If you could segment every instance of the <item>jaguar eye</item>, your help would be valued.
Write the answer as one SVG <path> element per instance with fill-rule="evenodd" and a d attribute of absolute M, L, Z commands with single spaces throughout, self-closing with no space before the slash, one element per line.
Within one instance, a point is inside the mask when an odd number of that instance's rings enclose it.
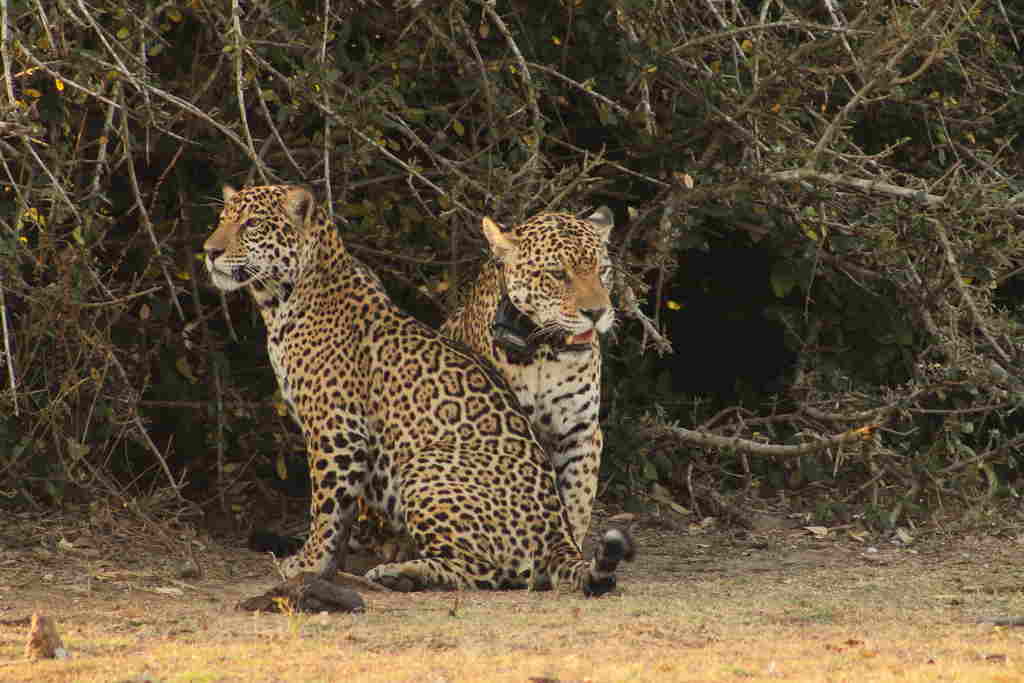
<path fill-rule="evenodd" d="M 566 282 L 568 279 L 568 275 L 566 271 L 561 269 L 557 270 L 553 270 L 548 272 L 552 277 L 561 282 Z"/>

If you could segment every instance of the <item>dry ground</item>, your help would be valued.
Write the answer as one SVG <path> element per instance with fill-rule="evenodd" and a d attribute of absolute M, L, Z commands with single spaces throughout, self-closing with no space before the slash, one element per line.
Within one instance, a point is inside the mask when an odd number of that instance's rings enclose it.
<path fill-rule="evenodd" d="M 998 525 L 976 525 L 973 530 L 917 532 L 909 543 L 841 528 L 819 537 L 795 520 L 781 520 L 755 532 L 724 531 L 679 519 L 641 517 L 634 526 L 642 555 L 620 573 L 620 594 L 592 601 L 561 592 L 365 594 L 369 612 L 359 615 L 254 615 L 234 610 L 237 600 L 260 593 L 276 581 L 269 560 L 168 524 L 134 531 L 128 522 L 87 523 L 67 517 L 46 518 L 0 515 L 0 680 L 25 681 L 562 681 L 1024 681 L 1024 629 L 977 623 L 983 616 L 1024 616 L 1024 530 L 1001 519 Z M 23 661 L 28 616 L 36 610 L 54 617 L 71 658 L 36 662 Z M 198 577 L 187 571 L 193 560 L 202 569 Z"/>

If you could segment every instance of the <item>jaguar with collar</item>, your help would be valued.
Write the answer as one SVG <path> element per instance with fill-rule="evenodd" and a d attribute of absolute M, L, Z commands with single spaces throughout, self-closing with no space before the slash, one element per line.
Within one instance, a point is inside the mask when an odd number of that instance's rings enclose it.
<path fill-rule="evenodd" d="M 462 342 L 493 363 L 509 383 L 550 456 L 576 541 L 582 543 L 588 530 L 597 484 L 603 440 L 599 419 L 601 364 L 600 337 L 614 325 L 614 311 L 609 294 L 612 272 L 607 246 L 613 222 L 609 209 L 603 207 L 584 219 L 565 213 L 542 213 L 506 232 L 487 217 L 481 224 L 492 254 L 466 293 L 462 305 L 443 325 L 440 332 Z"/>

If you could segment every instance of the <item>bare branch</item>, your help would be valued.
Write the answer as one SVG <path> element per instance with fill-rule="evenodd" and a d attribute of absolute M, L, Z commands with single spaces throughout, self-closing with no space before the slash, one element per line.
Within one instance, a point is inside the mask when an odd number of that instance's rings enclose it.
<path fill-rule="evenodd" d="M 245 102 L 243 64 L 244 57 L 246 53 L 240 18 L 239 0 L 231 0 L 232 34 L 234 42 L 235 87 L 241 125 L 245 138 L 246 148 L 251 158 L 259 158 L 256 152 L 252 135 L 248 124 L 247 109 Z M 266 184 L 267 178 L 260 164 L 255 167 L 260 172 L 262 181 Z"/>
<path fill-rule="evenodd" d="M 530 67 L 559 79 L 578 89 L 593 98 L 601 102 L 609 107 L 622 117 L 627 117 L 631 114 L 628 109 L 606 96 L 598 92 L 591 87 L 566 76 L 557 70 L 551 67 L 536 63 L 530 62 Z"/>
<path fill-rule="evenodd" d="M 131 420 L 135 426 L 139 436 L 156 458 L 178 500 L 186 502 L 181 492 L 185 482 L 185 475 L 184 471 L 179 481 L 175 479 L 165 458 L 153 441 L 141 420 L 136 406 L 131 406 Z M 122 380 L 126 386 L 132 386 L 130 377 L 112 350 L 107 349 L 107 356 L 117 369 Z"/>
<path fill-rule="evenodd" d="M 951 474 L 971 466 L 986 462 L 998 455 L 1009 452 L 1018 452 L 1021 447 L 1024 446 L 1024 434 L 1020 434 L 1013 438 L 981 453 L 976 456 L 959 461 L 939 470 L 939 474 Z"/>
<path fill-rule="evenodd" d="M 56 79 L 60 79 L 65 85 L 81 91 L 101 102 L 114 106 L 120 109 L 120 105 L 109 98 L 101 94 L 96 90 L 79 83 L 76 79 L 67 77 L 65 74 L 55 71 L 48 65 L 37 57 L 22 43 L 18 41 L 17 45 L 22 54 L 35 66 Z"/>
<path fill-rule="evenodd" d="M 531 78 L 529 67 L 520 50 L 510 30 L 502 18 L 495 10 L 495 0 L 479 0 L 483 7 L 484 12 L 497 27 L 504 37 L 518 64 L 518 74 L 523 83 L 527 100 L 527 104 L 531 114 L 533 133 L 531 137 L 527 140 L 530 153 L 522 172 L 534 176 L 529 182 L 538 183 L 537 172 L 540 165 L 540 143 L 544 133 L 543 120 L 538 104 L 536 91 Z"/>
<path fill-rule="evenodd" d="M 18 405 L 17 386 L 13 355 L 14 351 L 10 341 L 10 336 L 6 303 L 3 282 L 0 282 L 0 325 L 2 325 L 2 329 L 4 344 L 4 353 L 6 360 L 11 398 L 13 406 L 13 412 L 16 417 L 20 415 Z"/>
<path fill-rule="evenodd" d="M 621 312 L 640 322 L 644 332 L 644 340 L 641 347 L 646 348 L 648 336 L 659 354 L 671 353 L 673 349 L 670 341 L 660 334 L 655 325 L 640 309 L 632 287 L 623 284 L 622 291 L 622 301 Z"/>
<path fill-rule="evenodd" d="M 831 143 L 840 125 L 847 120 L 849 115 L 867 96 L 877 85 L 889 81 L 896 66 L 916 43 L 917 41 L 929 37 L 928 27 L 939 16 L 944 6 L 942 2 L 934 7 L 929 15 L 914 34 L 916 39 L 904 41 L 902 47 L 891 56 L 884 66 L 879 68 L 873 77 L 857 91 L 832 119 L 816 144 L 807 163 L 807 167 L 812 168 L 818 166 L 824 149 Z"/>
<path fill-rule="evenodd" d="M 47 44 L 53 48 L 57 45 L 55 41 L 45 9 L 43 5 L 43 0 L 36 0 L 37 12 L 47 38 Z M 3 0 L 5 6 L 7 0 Z"/>
<path fill-rule="evenodd" d="M 51 183 L 51 187 L 69 209 L 79 223 L 83 222 L 77 206 L 69 197 L 64 187 L 44 161 L 40 158 L 33 145 L 31 140 L 26 137 L 23 141 L 23 147 L 35 161 L 45 174 Z"/>
<path fill-rule="evenodd" d="M 300 165 L 285 142 L 267 105 L 266 98 L 263 93 L 261 87 L 257 84 L 255 90 L 259 104 L 265 120 L 271 131 L 271 137 L 265 141 L 264 149 L 261 149 L 260 155 L 261 159 L 270 140 L 273 140 L 277 142 L 286 158 L 300 178 L 305 178 L 305 170 Z"/>
<path fill-rule="evenodd" d="M 1013 362 L 1007 354 L 993 337 L 976 303 L 967 288 L 947 232 L 942 220 L 929 218 L 930 222 L 935 226 L 936 232 L 945 254 L 946 262 L 953 275 L 953 281 L 962 299 L 967 306 L 977 328 L 1004 364 L 1003 372 L 1008 367 L 1013 367 Z"/>
<path fill-rule="evenodd" d="M 332 129 L 330 117 L 325 117 L 324 120 L 322 157 L 326 204 L 329 217 L 332 223 L 335 219 L 333 201 L 333 185 L 331 181 L 331 154 L 333 146 L 331 133 Z M 322 73 L 326 70 L 327 45 L 330 39 L 330 0 L 324 0 L 324 10 L 322 36 L 318 60 Z M 325 83 L 322 92 L 323 104 L 325 109 L 330 109 L 330 90 Z"/>
<path fill-rule="evenodd" d="M 466 173 L 453 161 L 438 153 L 412 130 L 409 124 L 396 114 L 387 114 L 387 118 L 417 147 L 438 165 L 457 177 L 458 181 L 471 187 L 477 192 L 484 196 L 488 195 L 488 190 L 483 184 Z"/>
<path fill-rule="evenodd" d="M 657 187 L 666 188 L 672 187 L 668 183 L 629 168 L 622 164 L 603 158 L 602 164 L 621 172 L 624 174 L 638 178 Z M 554 137 L 548 137 L 546 141 L 564 147 L 580 154 L 587 154 L 587 151 L 564 140 Z"/>
<path fill-rule="evenodd" d="M 14 95 L 11 65 L 9 50 L 10 41 L 9 28 L 9 0 L 0 0 L 0 61 L 2 61 L 5 93 L 7 97 L 7 107 L 14 108 L 16 99 Z"/>
<path fill-rule="evenodd" d="M 667 435 L 682 443 L 703 448 L 715 448 L 760 456 L 779 457 L 800 457 L 813 454 L 832 447 L 855 442 L 859 442 L 871 437 L 872 433 L 880 424 L 870 424 L 819 440 L 797 445 L 788 445 L 768 444 L 737 437 L 727 437 L 716 434 L 696 431 L 673 425 L 659 423 L 641 428 L 641 432 L 654 438 Z"/>
<path fill-rule="evenodd" d="M 450 202 L 469 215 L 481 217 L 478 212 L 473 211 L 460 202 L 449 193 L 428 179 L 418 170 L 396 156 L 379 141 L 374 140 L 358 129 L 352 127 L 351 132 L 368 144 L 373 147 L 390 160 L 398 165 L 433 190 L 440 196 L 446 197 Z M 323 112 L 331 116 L 337 115 L 317 103 Z"/>
<path fill-rule="evenodd" d="M 774 181 L 793 182 L 804 180 L 814 180 L 836 185 L 843 185 L 861 190 L 868 193 L 878 193 L 915 201 L 930 205 L 940 204 L 946 200 L 946 196 L 930 194 L 924 191 L 897 186 L 885 182 L 855 178 L 843 175 L 819 171 L 808 167 L 770 173 L 766 177 Z"/>
<path fill-rule="evenodd" d="M 160 266 L 166 282 L 169 294 L 180 319 L 185 320 L 184 313 L 178 298 L 176 289 L 168 269 L 162 247 L 156 236 L 154 228 L 141 194 L 135 169 L 135 159 L 132 153 L 132 134 L 128 122 L 128 116 L 122 116 L 122 137 L 129 174 L 129 178 L 140 219 L 154 247 L 154 257 Z M 118 83 L 114 88 L 123 98 L 123 94 Z"/>
<path fill-rule="evenodd" d="M 820 31 L 842 33 L 850 33 L 856 31 L 847 27 L 839 26 L 831 26 L 803 21 L 777 21 L 736 27 L 718 32 L 697 37 L 670 48 L 669 54 L 683 52 L 698 47 L 718 42 L 724 39 L 733 39 L 737 36 L 747 33 L 782 28 L 802 29 L 809 31 Z"/>

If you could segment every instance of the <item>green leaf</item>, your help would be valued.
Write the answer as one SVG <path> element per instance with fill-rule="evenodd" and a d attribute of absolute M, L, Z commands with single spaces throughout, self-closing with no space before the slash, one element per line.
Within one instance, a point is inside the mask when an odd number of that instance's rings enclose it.
<path fill-rule="evenodd" d="M 651 460 L 647 460 L 644 464 L 643 471 L 644 478 L 650 481 L 657 481 L 659 477 L 658 474 L 658 470 L 655 464 Z"/>
<path fill-rule="evenodd" d="M 781 261 L 774 264 L 770 278 L 770 283 L 774 293 L 777 298 L 785 298 L 793 289 L 798 284 L 798 279 L 796 269 L 791 261 Z"/>

